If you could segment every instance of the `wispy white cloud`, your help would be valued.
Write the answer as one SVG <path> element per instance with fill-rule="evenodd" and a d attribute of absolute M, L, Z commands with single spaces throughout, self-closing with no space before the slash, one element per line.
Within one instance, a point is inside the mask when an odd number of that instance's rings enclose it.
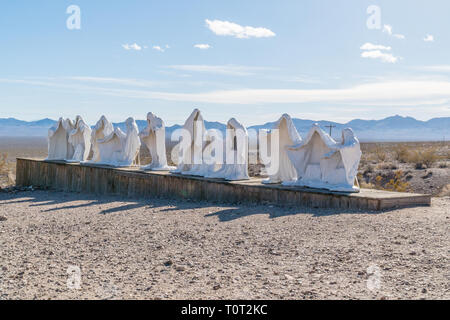
<path fill-rule="evenodd" d="M 104 84 L 114 84 L 131 86 L 140 87 L 153 87 L 161 84 L 161 82 L 144 80 L 139 79 L 123 78 L 98 77 L 84 76 L 74 76 L 70 77 L 65 77 L 64 79 L 77 81 L 82 82 L 86 82 Z"/>
<path fill-rule="evenodd" d="M 392 35 L 392 26 L 390 25 L 384 25 L 382 31 L 382 32 L 387 33 L 390 35 Z"/>
<path fill-rule="evenodd" d="M 398 39 L 405 39 L 405 36 L 402 34 L 394 34 L 393 31 L 393 27 L 390 25 L 387 24 L 383 26 L 382 32 L 387 33 L 389 35 Z"/>
<path fill-rule="evenodd" d="M 430 34 L 427 34 L 425 38 L 423 40 L 426 42 L 434 42 L 434 36 Z"/>
<path fill-rule="evenodd" d="M 227 90 L 198 93 L 185 93 L 163 92 L 132 90 L 124 90 L 120 89 L 103 91 L 104 93 L 135 98 L 152 99 L 159 99 L 173 101 L 185 101 L 202 103 L 245 104 L 286 103 L 301 103 L 318 102 L 341 103 L 357 103 L 368 106 L 379 105 L 383 103 L 409 106 L 428 105 L 438 101 L 450 100 L 450 81 L 404 81 L 390 81 L 358 85 L 344 89 L 312 89 L 308 90 L 286 89 L 255 89 Z"/>
<path fill-rule="evenodd" d="M 131 44 L 123 44 L 122 47 L 126 50 L 133 50 L 138 51 L 142 50 L 142 47 L 137 44 L 138 43 L 135 43 Z"/>
<path fill-rule="evenodd" d="M 361 57 L 363 58 L 378 59 L 382 61 L 383 62 L 392 63 L 396 63 L 399 59 L 400 58 L 394 56 L 393 54 L 389 52 L 384 52 L 387 51 L 391 51 L 391 47 L 382 45 L 377 45 L 370 43 L 366 43 L 360 47 L 360 49 L 364 51 L 361 53 Z"/>
<path fill-rule="evenodd" d="M 441 72 L 445 73 L 450 72 L 450 65 L 429 65 L 431 66 L 426 66 L 414 67 L 414 69 L 423 71 L 434 72 Z"/>
<path fill-rule="evenodd" d="M 197 72 L 216 74 L 228 75 L 239 76 L 247 76 L 252 75 L 258 72 L 272 70 L 275 68 L 261 67 L 240 66 L 236 65 L 170 65 L 172 66 L 167 66 L 167 68 L 184 71 Z"/>
<path fill-rule="evenodd" d="M 160 52 L 165 52 L 165 50 L 170 48 L 170 46 L 169 45 L 165 45 L 164 47 L 157 45 L 155 45 L 151 48 L 153 49 Z"/>
<path fill-rule="evenodd" d="M 384 81 L 356 85 L 345 88 L 331 89 L 249 89 L 227 90 L 193 93 L 166 92 L 145 90 L 114 88 L 108 88 L 89 85 L 83 85 L 63 84 L 57 81 L 40 81 L 5 79 L 0 78 L 0 82 L 22 85 L 32 85 L 59 88 L 72 91 L 89 92 L 98 94 L 125 97 L 129 98 L 159 100 L 205 103 L 232 104 L 244 104 L 253 105 L 273 103 L 304 103 L 323 102 L 339 104 L 357 104 L 361 106 L 393 105 L 398 106 L 430 106 L 450 101 L 450 81 L 440 80 L 406 80 Z"/>
<path fill-rule="evenodd" d="M 211 48 L 212 47 L 208 44 L 195 44 L 194 47 L 199 49 L 206 50 Z"/>
<path fill-rule="evenodd" d="M 310 84 L 318 84 L 323 82 L 320 79 L 313 77 L 302 75 L 297 75 L 295 76 L 290 76 L 272 77 L 268 77 L 279 81 L 281 81 L 292 82 Z"/>
<path fill-rule="evenodd" d="M 253 38 L 260 38 L 273 37 L 277 35 L 268 28 L 260 27 L 242 26 L 233 22 L 217 20 L 212 20 L 206 19 L 206 25 L 211 31 L 217 35 L 224 36 L 232 36 L 236 38 L 244 39 Z"/>
<path fill-rule="evenodd" d="M 399 39 L 405 39 L 405 36 L 401 34 L 393 34 L 392 36 Z"/>
<path fill-rule="evenodd" d="M 391 53 L 388 53 L 382 52 L 379 50 L 375 50 L 371 51 L 365 51 L 361 53 L 361 57 L 364 58 L 379 59 L 383 62 L 391 63 L 395 63 L 398 61 L 398 57 L 393 56 Z"/>
<path fill-rule="evenodd" d="M 377 45 L 370 43 L 366 43 L 359 48 L 362 50 L 383 50 L 390 51 L 391 49 L 391 47 L 382 45 Z"/>

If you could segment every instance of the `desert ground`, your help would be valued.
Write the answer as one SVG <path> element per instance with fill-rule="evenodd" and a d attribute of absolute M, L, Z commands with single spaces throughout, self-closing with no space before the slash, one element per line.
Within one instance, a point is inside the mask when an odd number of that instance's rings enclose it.
<path fill-rule="evenodd" d="M 2 250 L 0 266 L 0 299 L 293 299 L 450 299 L 450 222 L 450 198 L 434 198 L 432 207 L 411 208 L 379 213 L 311 209 L 307 208 L 282 208 L 263 206 L 235 206 L 154 199 L 135 201 L 113 197 L 98 198 L 88 195 L 43 191 L 0 194 L 0 246 Z M 69 272 L 74 266 L 80 269 L 81 280 L 79 290 L 68 286 Z"/>
<path fill-rule="evenodd" d="M 309 299 L 450 299 L 450 242 L 449 143 L 362 144 L 364 154 L 360 169 L 360 182 L 365 187 L 402 191 L 426 192 L 434 195 L 431 207 L 408 208 L 376 213 L 333 209 L 289 208 L 221 204 L 160 199 L 131 200 L 118 197 L 97 197 L 93 195 L 45 191 L 12 191 L 4 188 L 14 182 L 14 160 L 16 156 L 44 158 L 46 154 L 45 139 L 29 141 L 0 139 L 0 153 L 8 153 L 2 163 L 2 191 L 0 195 L 0 299 Z M 73 281 L 74 270 L 79 270 L 80 282 Z M 262 174 L 257 166 L 252 169 L 255 175 Z"/>

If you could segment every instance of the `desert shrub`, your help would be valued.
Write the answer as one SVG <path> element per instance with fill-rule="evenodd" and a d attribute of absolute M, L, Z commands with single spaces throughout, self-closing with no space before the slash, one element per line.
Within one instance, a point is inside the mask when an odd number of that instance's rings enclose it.
<path fill-rule="evenodd" d="M 375 184 L 376 188 L 381 189 L 383 189 L 382 185 L 383 179 L 383 177 L 379 175 L 377 176 L 376 176 L 375 180 Z"/>
<path fill-rule="evenodd" d="M 416 169 L 431 168 L 440 158 L 435 148 L 431 148 L 429 149 L 421 150 L 417 150 L 411 153 L 411 155 L 408 162 L 414 163 L 416 168 Z"/>
<path fill-rule="evenodd" d="M 439 163 L 438 167 L 443 169 L 448 167 L 448 164 L 446 162 L 442 162 L 440 163 Z"/>
<path fill-rule="evenodd" d="M 8 185 L 15 185 L 16 181 L 16 175 L 11 172 L 8 172 L 7 179 L 8 177 Z"/>
<path fill-rule="evenodd" d="M 410 156 L 410 152 L 409 148 L 405 145 L 396 145 L 396 146 L 393 151 L 394 157 L 394 159 L 400 162 L 404 163 L 408 162 Z"/>
<path fill-rule="evenodd" d="M 363 175 L 367 175 L 374 172 L 375 167 L 373 166 L 375 165 L 369 164 L 368 164 L 365 169 L 363 173 Z"/>
<path fill-rule="evenodd" d="M 363 174 L 362 173 L 358 173 L 357 177 L 360 188 L 369 189 L 375 189 L 376 187 L 375 185 L 371 183 L 366 181 Z"/>
<path fill-rule="evenodd" d="M 7 154 L 5 153 L 1 154 L 0 155 L 0 174 L 7 174 L 8 172 L 7 158 Z"/>
<path fill-rule="evenodd" d="M 374 186 L 376 189 L 392 191 L 401 192 L 405 192 L 409 190 L 409 184 L 402 179 L 404 174 L 402 170 L 398 170 L 391 174 L 387 176 L 378 175 L 375 179 L 374 182 Z"/>
<path fill-rule="evenodd" d="M 385 170 L 394 170 L 398 169 L 398 168 L 397 164 L 389 162 L 382 162 L 384 163 L 380 163 L 377 167 L 378 169 Z"/>
<path fill-rule="evenodd" d="M 386 184 L 384 188 L 388 190 L 400 192 L 405 192 L 408 190 L 409 186 L 410 185 L 406 182 L 402 181 L 403 171 L 399 170 L 395 172 L 395 176 Z"/>
<path fill-rule="evenodd" d="M 376 157 L 377 160 L 383 162 L 387 160 L 387 154 L 383 147 L 379 145 L 376 145 L 374 149 L 374 153 Z"/>

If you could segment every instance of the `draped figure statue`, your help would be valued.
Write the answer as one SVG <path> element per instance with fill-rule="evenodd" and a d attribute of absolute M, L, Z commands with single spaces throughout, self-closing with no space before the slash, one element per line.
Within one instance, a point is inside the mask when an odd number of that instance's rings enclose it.
<path fill-rule="evenodd" d="M 222 178 L 229 181 L 244 180 L 249 180 L 248 167 L 248 133 L 246 128 L 238 121 L 234 117 L 227 122 L 226 143 L 226 156 L 225 162 L 219 170 L 208 175 L 207 177 L 216 178 Z"/>
<path fill-rule="evenodd" d="M 283 114 L 279 120 L 274 125 L 267 137 L 269 146 L 273 143 L 272 136 L 274 134 L 274 130 L 278 130 L 278 140 L 274 143 L 278 142 L 278 154 L 274 157 L 278 159 L 278 163 L 272 164 L 276 166 L 270 170 L 274 170 L 274 174 L 268 174 L 269 178 L 262 182 L 266 184 L 275 184 L 284 182 L 295 181 L 297 180 L 297 173 L 287 153 L 286 146 L 291 146 L 300 143 L 302 140 L 291 118 L 288 114 Z M 271 147 L 272 150 L 276 150 L 276 148 Z"/>
<path fill-rule="evenodd" d="M 74 125 L 70 119 L 66 119 L 60 118 L 48 131 L 48 156 L 46 160 L 64 160 L 72 158 L 74 151 L 73 147 L 71 143 L 69 143 L 69 136 L 70 132 L 74 129 Z"/>
<path fill-rule="evenodd" d="M 81 116 L 77 116 L 75 121 L 74 128 L 69 134 L 68 142 L 73 146 L 74 152 L 73 156 L 69 159 L 66 159 L 70 162 L 82 162 L 87 160 L 91 149 L 91 134 L 92 130 L 84 121 Z"/>
<path fill-rule="evenodd" d="M 94 163 L 100 162 L 100 153 L 98 141 L 105 138 L 105 137 L 109 135 L 114 131 L 114 127 L 113 126 L 107 119 L 104 115 L 103 115 L 96 124 L 91 134 L 91 143 L 93 152 L 93 156 L 91 161 L 88 161 Z"/>
<path fill-rule="evenodd" d="M 137 125 L 134 118 L 130 117 L 125 121 L 126 129 L 126 134 L 119 128 L 115 128 L 111 134 L 102 139 L 98 140 L 98 144 L 100 156 L 100 160 L 98 163 L 121 167 L 125 167 L 135 165 L 137 165 L 139 160 L 139 152 L 141 144 Z"/>
<path fill-rule="evenodd" d="M 296 182 L 284 183 L 287 185 L 305 186 L 315 188 L 322 188 L 333 191 L 352 192 L 359 192 L 359 185 L 356 177 L 361 155 L 360 143 L 353 133 L 352 129 L 347 128 L 342 131 L 342 141 L 338 143 L 320 128 L 318 124 L 314 124 L 308 134 L 305 140 L 299 144 L 287 147 L 288 154 L 297 171 L 298 179 Z"/>
<path fill-rule="evenodd" d="M 176 169 L 171 172 L 178 173 L 189 175 L 204 176 L 209 172 L 208 165 L 203 162 L 203 138 L 206 131 L 203 118 L 199 109 L 194 109 L 194 110 L 186 121 L 182 129 L 183 141 L 175 146 L 173 154 L 175 153 L 178 158 L 178 164 Z M 187 141 L 183 140 L 187 138 Z"/>
<path fill-rule="evenodd" d="M 151 158 L 151 163 L 141 168 L 144 170 L 163 171 L 176 169 L 173 167 L 169 167 L 167 163 L 166 148 L 166 144 L 165 125 L 163 120 L 155 115 L 151 111 L 147 115 L 147 127 L 142 130 L 139 134 L 139 136 L 143 144 L 148 148 Z"/>

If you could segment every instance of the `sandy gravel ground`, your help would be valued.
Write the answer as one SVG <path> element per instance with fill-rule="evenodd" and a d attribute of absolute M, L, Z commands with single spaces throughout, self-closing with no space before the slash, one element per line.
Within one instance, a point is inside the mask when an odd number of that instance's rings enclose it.
<path fill-rule="evenodd" d="M 99 201 L 94 196 L 41 191 L 12 194 L 0 193 L 0 299 L 257 299 L 450 299 L 450 229 L 450 198 L 435 198 L 432 207 L 413 208 L 380 213 L 343 212 L 303 208 L 280 208 L 264 206 L 226 206 L 214 204 L 158 199 L 135 201 L 118 198 L 106 197 Z M 77 267 L 81 272 L 81 282 L 79 290 L 76 281 Z"/>

